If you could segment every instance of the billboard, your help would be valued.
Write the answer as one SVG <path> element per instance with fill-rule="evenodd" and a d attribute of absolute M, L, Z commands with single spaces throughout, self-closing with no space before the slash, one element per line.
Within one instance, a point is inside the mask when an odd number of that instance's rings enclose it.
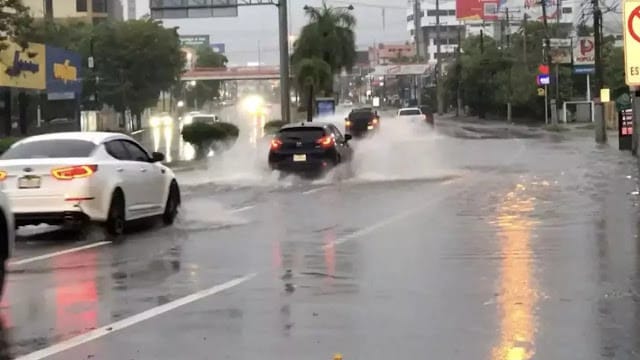
<path fill-rule="evenodd" d="M 554 64 L 571 64 L 572 62 L 573 48 L 571 39 L 557 38 L 551 38 L 550 41 L 550 50 L 551 62 Z M 543 39 L 542 44 L 544 48 L 545 42 Z"/>
<path fill-rule="evenodd" d="M 82 58 L 80 54 L 60 48 L 50 46 L 46 46 L 46 88 L 49 98 L 62 99 L 74 99 L 82 90 L 82 78 L 81 74 L 82 68 Z"/>
<path fill-rule="evenodd" d="M 228 17 L 238 17 L 238 0 L 150 0 L 150 7 L 151 17 L 155 19 L 170 19 L 193 18 Z"/>
<path fill-rule="evenodd" d="M 43 44 L 29 43 L 27 49 L 22 49 L 21 46 L 11 42 L 3 42 L 8 47 L 0 52 L 0 86 L 27 89 L 44 90 L 46 86 L 45 67 L 45 47 Z"/>
<path fill-rule="evenodd" d="M 179 38 L 182 46 L 185 47 L 193 47 L 208 46 L 210 42 L 210 36 L 208 35 L 180 35 Z"/>
<path fill-rule="evenodd" d="M 526 13 L 527 19 L 534 21 L 544 21 L 541 0 L 503 0 L 500 5 L 500 9 L 518 9 L 509 11 L 518 11 L 518 17 L 522 18 Z M 558 15 L 558 0 L 546 0 L 546 12 L 548 20 L 555 19 Z"/>
<path fill-rule="evenodd" d="M 499 0 L 456 0 L 456 19 L 463 21 L 472 21 L 493 20 L 497 20 L 499 17 L 499 8 L 501 1 Z"/>
<path fill-rule="evenodd" d="M 593 36 L 587 36 L 585 37 L 578 37 L 573 49 L 573 62 L 575 66 L 595 65 L 595 44 Z"/>

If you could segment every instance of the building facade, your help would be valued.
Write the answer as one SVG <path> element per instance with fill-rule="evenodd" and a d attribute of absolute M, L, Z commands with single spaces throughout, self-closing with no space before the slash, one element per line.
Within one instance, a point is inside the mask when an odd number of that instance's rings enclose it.
<path fill-rule="evenodd" d="M 40 18 L 49 17 L 55 19 L 76 19 L 94 23 L 98 23 L 108 18 L 122 19 L 123 12 L 121 0 L 23 0 L 23 3 L 31 9 L 31 13 L 34 18 Z"/>
<path fill-rule="evenodd" d="M 415 45 L 408 43 L 385 44 L 381 43 L 369 48 L 369 56 L 370 66 L 383 65 L 387 65 L 399 62 L 406 58 L 411 59 L 416 56 Z"/>
<path fill-rule="evenodd" d="M 438 12 L 434 1 L 421 1 L 421 22 L 424 44 L 421 48 L 426 50 L 426 55 L 421 56 L 430 62 L 436 62 L 437 44 L 436 20 L 439 13 L 440 32 L 439 36 L 440 50 L 440 57 L 445 60 L 455 55 L 459 42 L 467 36 L 479 35 L 482 30 L 484 35 L 492 37 L 499 41 L 502 35 L 508 31 L 515 32 L 523 22 L 526 16 L 527 21 L 542 21 L 541 10 L 540 6 L 530 0 L 506 0 L 498 9 L 498 21 L 462 21 L 457 18 L 455 0 L 440 0 Z M 576 20 L 576 12 L 573 5 L 566 4 L 559 7 L 561 15 L 559 23 L 573 26 Z M 410 0 L 407 12 L 407 29 L 411 36 L 413 42 L 415 42 L 414 2 Z M 554 0 L 548 1 L 547 12 L 548 21 L 555 22 L 555 16 L 558 12 L 558 5 Z M 472 1 L 470 0 L 457 0 L 461 1 Z M 507 22 L 507 13 L 509 21 Z"/>

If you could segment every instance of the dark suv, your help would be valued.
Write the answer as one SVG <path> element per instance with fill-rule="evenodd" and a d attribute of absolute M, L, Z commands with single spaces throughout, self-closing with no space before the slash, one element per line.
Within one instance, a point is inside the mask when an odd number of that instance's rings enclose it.
<path fill-rule="evenodd" d="M 363 137 L 378 130 L 380 126 L 380 118 L 377 112 L 371 108 L 362 108 L 358 109 L 353 109 L 345 120 L 345 126 L 346 132 L 354 137 Z"/>
<path fill-rule="evenodd" d="M 268 158 L 269 165 L 272 170 L 278 170 L 284 173 L 297 173 L 304 175 L 317 176 L 342 163 L 351 162 L 353 151 L 349 145 L 350 135 L 343 135 L 335 125 L 328 123 L 308 122 L 287 125 L 280 129 L 272 141 Z"/>

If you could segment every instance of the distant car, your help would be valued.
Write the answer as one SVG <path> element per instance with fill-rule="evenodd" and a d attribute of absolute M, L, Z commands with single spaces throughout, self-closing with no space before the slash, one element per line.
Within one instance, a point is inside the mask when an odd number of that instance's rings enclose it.
<path fill-rule="evenodd" d="M 344 106 L 347 107 L 351 107 L 353 106 L 353 102 L 350 100 L 344 100 L 343 103 Z"/>
<path fill-rule="evenodd" d="M 349 164 L 353 156 L 353 151 L 349 144 L 350 134 L 343 135 L 335 125 L 328 123 L 311 122 L 286 125 L 280 129 L 272 140 L 268 158 L 270 168 L 285 173 L 296 173 L 308 176 L 318 176 L 341 164 Z"/>
<path fill-rule="evenodd" d="M 125 134 L 96 132 L 62 132 L 29 137 L 14 144 L 0 157 L 0 179 L 14 213 L 16 226 L 46 224 L 79 228 L 88 222 L 102 223 L 109 234 L 117 236 L 123 233 L 126 222 L 143 218 L 161 216 L 165 224 L 173 224 L 180 204 L 180 191 L 174 173 L 160 162 L 165 159 L 162 153 L 150 154 L 134 140 Z"/>
<path fill-rule="evenodd" d="M 434 118 L 433 113 L 429 107 L 424 105 L 419 107 L 420 111 L 421 111 L 425 118 L 426 123 L 433 127 L 434 125 Z"/>
<path fill-rule="evenodd" d="M 149 122 L 150 126 L 154 128 L 161 127 L 167 127 L 173 125 L 174 121 L 172 116 L 168 113 L 164 112 L 166 113 L 162 113 L 154 115 L 150 117 Z"/>
<path fill-rule="evenodd" d="M 420 109 L 416 107 L 412 107 L 408 108 L 403 108 L 398 111 L 398 116 L 397 114 L 398 119 L 407 120 L 411 121 L 412 122 L 421 122 L 425 121 L 425 115 L 423 114 L 422 113 Z"/>
<path fill-rule="evenodd" d="M 380 118 L 377 112 L 371 108 L 359 108 L 351 111 L 345 121 L 345 128 L 347 133 L 356 138 L 360 138 L 379 130 L 380 126 Z"/>
<path fill-rule="evenodd" d="M 0 258 L 1 262 L 0 271 L 0 298 L 2 297 L 7 270 L 6 268 L 8 259 L 10 259 L 13 253 L 15 242 L 15 233 L 14 216 L 11 209 L 10 202 L 4 192 L 0 191 Z"/>

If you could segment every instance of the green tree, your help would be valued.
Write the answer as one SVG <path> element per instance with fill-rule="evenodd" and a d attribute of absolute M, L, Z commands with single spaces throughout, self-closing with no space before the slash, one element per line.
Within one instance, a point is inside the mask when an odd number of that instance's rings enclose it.
<path fill-rule="evenodd" d="M 309 23 L 303 27 L 299 38 L 294 44 L 294 50 L 292 56 L 292 63 L 294 68 L 300 68 L 299 64 L 308 59 L 319 59 L 328 65 L 330 70 L 329 79 L 343 70 L 352 70 L 356 60 L 356 52 L 354 28 L 356 24 L 356 18 L 346 9 L 329 7 L 324 3 L 320 8 L 309 7 L 305 8 L 306 15 L 309 19 Z M 325 86 L 323 90 L 329 93 L 332 91 L 331 82 L 324 79 L 319 84 Z"/>
<path fill-rule="evenodd" d="M 168 29 L 163 27 L 161 22 L 147 19 L 122 22 L 104 23 L 96 27 L 93 34 L 94 54 L 96 61 L 96 75 L 100 79 L 97 85 L 97 92 L 103 102 L 114 107 L 118 111 L 123 112 L 128 109 L 138 118 L 138 126 L 140 126 L 140 116 L 143 110 L 156 105 L 161 91 L 167 91 L 177 82 L 184 66 L 185 61 L 176 29 Z"/>
<path fill-rule="evenodd" d="M 193 107 L 195 102 L 202 105 L 206 102 L 219 97 L 221 81 L 217 80 L 204 80 L 197 82 L 195 87 L 190 91 L 190 95 L 187 99 L 189 106 Z M 224 55 L 214 52 L 212 48 L 208 46 L 203 46 L 197 49 L 195 67 L 220 68 L 224 68 L 228 62 L 228 60 Z"/>
<path fill-rule="evenodd" d="M 29 8 L 23 4 L 22 0 L 0 0 L 0 35 L 0 41 L 11 40 L 18 42 L 21 46 L 26 47 L 26 43 L 30 41 L 28 36 L 31 31 L 31 25 L 33 20 L 29 13 Z M 0 44 L 0 50 L 6 49 L 6 44 Z"/>
<path fill-rule="evenodd" d="M 308 121 L 311 121 L 314 109 L 313 102 L 316 95 L 321 94 L 326 94 L 324 89 L 330 88 L 332 81 L 332 74 L 330 65 L 320 58 L 313 58 L 302 59 L 294 68 L 297 85 L 303 95 L 302 97 L 305 104 L 306 104 L 307 116 Z"/>

